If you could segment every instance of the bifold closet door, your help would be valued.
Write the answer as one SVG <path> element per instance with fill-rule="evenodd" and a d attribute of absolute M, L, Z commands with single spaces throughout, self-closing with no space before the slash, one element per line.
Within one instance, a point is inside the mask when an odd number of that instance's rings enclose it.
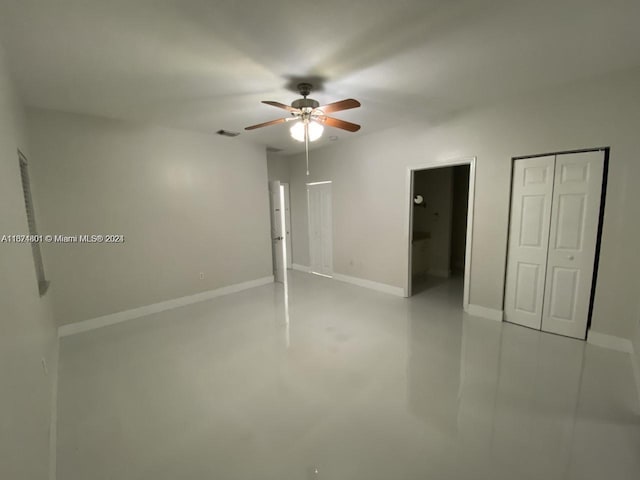
<path fill-rule="evenodd" d="M 604 164 L 604 152 L 595 151 L 518 160 L 514 162 L 505 298 L 505 320 L 532 328 L 572 337 L 584 339 L 586 335 L 598 231 Z"/>
<path fill-rule="evenodd" d="M 604 151 L 556 155 L 554 187 L 550 227 L 549 247 L 542 324 L 542 330 L 567 336 L 584 339 L 586 333 L 595 259 L 604 165 Z"/>
<path fill-rule="evenodd" d="M 554 168 L 555 156 L 548 156 L 514 161 L 508 255 L 505 296 L 505 320 L 536 329 L 541 329 L 551 209 L 553 194 Z"/>

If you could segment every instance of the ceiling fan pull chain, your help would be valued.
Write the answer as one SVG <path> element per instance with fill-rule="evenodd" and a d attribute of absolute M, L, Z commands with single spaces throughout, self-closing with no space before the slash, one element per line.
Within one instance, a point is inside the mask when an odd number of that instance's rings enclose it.
<path fill-rule="evenodd" d="M 308 122 L 304 122 L 305 142 L 306 162 L 306 175 L 309 176 L 309 145 L 308 126 Z"/>

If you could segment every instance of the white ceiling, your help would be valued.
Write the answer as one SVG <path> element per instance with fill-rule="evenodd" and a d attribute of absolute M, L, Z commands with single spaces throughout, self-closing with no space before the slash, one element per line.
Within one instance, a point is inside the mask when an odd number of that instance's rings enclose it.
<path fill-rule="evenodd" d="M 224 129 L 242 131 L 243 127 L 283 116 L 279 110 L 259 103 L 261 99 L 289 103 L 299 96 L 286 88 L 297 78 L 324 77 L 324 89 L 311 95 L 323 104 L 351 97 L 361 100 L 362 108 L 338 113 L 334 116 L 364 125 L 357 135 L 329 128 L 319 144 L 336 134 L 340 139 L 365 134 L 416 119 L 432 122 L 459 110 L 526 92 L 640 65 L 639 2 L 635 0 L 492 0 L 234 0 L 0 0 L 0 38 L 27 105 L 141 121 L 208 132 Z M 289 138 L 286 124 L 244 133 L 238 139 L 293 152 L 301 146 Z"/>

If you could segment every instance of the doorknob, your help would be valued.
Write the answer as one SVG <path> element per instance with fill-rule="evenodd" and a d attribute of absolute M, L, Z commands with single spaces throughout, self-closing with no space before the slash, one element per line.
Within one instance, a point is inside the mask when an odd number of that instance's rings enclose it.
<path fill-rule="evenodd" d="M 574 260 L 574 256 L 573 255 L 569 255 L 566 257 L 570 260 Z"/>
<path fill-rule="evenodd" d="M 283 238 L 284 237 L 281 236 L 273 238 L 274 241 L 279 241 L 283 239 Z"/>

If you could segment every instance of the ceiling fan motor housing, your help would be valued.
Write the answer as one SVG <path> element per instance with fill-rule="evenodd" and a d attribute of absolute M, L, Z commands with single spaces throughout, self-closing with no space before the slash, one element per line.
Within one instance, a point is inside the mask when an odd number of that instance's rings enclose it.
<path fill-rule="evenodd" d="M 311 93 L 312 85 L 308 83 L 299 83 L 297 87 L 300 93 L 304 98 L 296 100 L 292 102 L 291 107 L 299 109 L 304 111 L 302 112 L 308 113 L 315 108 L 319 107 L 319 102 L 313 99 L 306 98 Z"/>
<path fill-rule="evenodd" d="M 303 98 L 293 101 L 291 105 L 293 108 L 302 109 L 300 110 L 307 109 L 314 109 L 320 106 L 319 102 L 313 99 L 305 98 Z"/>

